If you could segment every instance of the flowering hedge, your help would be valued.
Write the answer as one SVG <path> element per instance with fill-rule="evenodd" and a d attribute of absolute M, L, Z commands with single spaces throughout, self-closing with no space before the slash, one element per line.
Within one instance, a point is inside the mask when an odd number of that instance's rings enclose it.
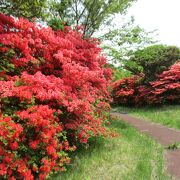
<path fill-rule="evenodd" d="M 156 81 L 150 83 L 150 92 L 147 97 L 147 102 L 150 104 L 157 104 L 162 103 L 160 104 L 167 103 L 180 103 L 180 62 L 179 62 L 171 66 L 169 70 L 163 72 Z"/>
<path fill-rule="evenodd" d="M 138 76 L 134 76 L 126 78 L 125 78 L 115 81 L 112 85 L 112 89 L 113 103 L 115 104 L 119 104 L 134 105 L 135 103 L 135 99 L 134 99 L 136 92 L 135 93 L 136 89 L 136 84 L 139 78 Z"/>
<path fill-rule="evenodd" d="M 33 22 L 30 22 L 24 19 L 16 19 L 0 14 L 0 115 L 0 178 L 17 179 L 33 179 L 37 178 L 44 179 L 53 173 L 65 170 L 65 164 L 71 162 L 67 152 L 75 150 L 76 143 L 86 143 L 91 136 L 106 135 L 106 113 L 103 112 L 109 110 L 109 105 L 106 103 L 109 98 L 107 87 L 111 79 L 111 70 L 106 67 L 106 59 L 101 54 L 101 50 L 96 39 L 85 39 L 81 33 L 74 31 L 69 27 L 65 27 L 64 31 L 54 31 L 49 27 L 43 27 Z"/>
<path fill-rule="evenodd" d="M 170 67 L 169 70 L 165 71 L 157 77 L 159 78 L 153 82 L 149 82 L 149 84 L 142 84 L 143 80 L 141 83 L 142 76 L 134 76 L 129 78 L 125 78 L 121 80 L 117 81 L 112 84 L 113 88 L 112 94 L 113 96 L 114 102 L 115 104 L 134 105 L 155 104 L 176 103 L 180 103 L 180 61 Z"/>

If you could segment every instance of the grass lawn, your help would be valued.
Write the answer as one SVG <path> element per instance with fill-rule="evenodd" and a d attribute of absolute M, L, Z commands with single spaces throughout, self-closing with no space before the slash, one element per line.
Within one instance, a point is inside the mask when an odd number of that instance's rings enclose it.
<path fill-rule="evenodd" d="M 84 148 L 80 148 L 73 157 L 74 157 L 72 164 L 67 167 L 67 172 L 56 176 L 51 179 L 56 180 L 162 180 L 171 179 L 164 173 L 164 169 L 163 164 L 164 164 L 163 155 L 163 148 L 153 140 L 146 136 L 141 134 L 131 127 L 125 123 L 119 120 L 113 120 L 111 124 L 111 128 L 116 131 L 119 135 L 118 137 L 106 139 L 98 139 L 91 141 L 89 149 Z"/>
<path fill-rule="evenodd" d="M 121 107 L 116 107 L 115 110 L 121 112 L 127 112 L 130 114 L 134 115 L 134 116 L 143 118 L 144 120 L 151 121 L 157 123 L 173 128 L 180 129 L 180 105 L 166 105 L 166 106 L 148 107 L 134 108 L 130 108 L 119 106 Z"/>

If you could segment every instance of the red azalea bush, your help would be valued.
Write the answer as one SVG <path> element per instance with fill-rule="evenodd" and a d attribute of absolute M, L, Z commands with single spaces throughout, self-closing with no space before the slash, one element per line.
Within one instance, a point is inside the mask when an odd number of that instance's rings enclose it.
<path fill-rule="evenodd" d="M 125 78 L 118 80 L 113 83 L 112 84 L 112 89 L 113 103 L 116 104 L 117 104 L 134 105 L 135 103 L 135 97 L 134 99 L 136 92 L 136 85 L 138 81 L 139 77 L 140 76 L 133 76 L 131 77 Z"/>
<path fill-rule="evenodd" d="M 148 95 L 146 95 L 147 97 L 147 102 L 150 104 L 176 103 L 180 103 L 180 62 L 177 62 L 177 63 L 172 66 L 171 66 L 169 70 L 163 72 L 158 78 L 159 79 L 155 81 L 150 83 L 150 90 Z"/>
<path fill-rule="evenodd" d="M 132 105 L 156 104 L 173 103 L 180 103 L 180 62 L 177 62 L 166 71 L 164 71 L 160 76 L 159 74 L 158 79 L 145 85 L 141 83 L 140 84 L 142 76 L 138 76 L 140 77 L 134 76 L 129 78 L 125 78 L 121 80 L 114 82 L 112 86 L 113 86 L 113 92 L 112 90 L 113 99 L 115 104 Z"/>
<path fill-rule="evenodd" d="M 109 97 L 107 88 L 111 79 L 111 70 L 106 67 L 106 60 L 101 54 L 101 50 L 96 39 L 85 39 L 81 33 L 74 31 L 69 27 L 65 27 L 64 31 L 54 31 L 49 27 L 43 27 L 33 22 L 30 22 L 24 19 L 16 19 L 0 14 L 0 112 L 0 178 L 17 179 L 33 179 L 38 178 L 43 179 L 55 172 L 64 171 L 64 165 L 70 162 L 68 155 L 68 151 L 74 151 L 76 143 L 86 143 L 90 137 L 100 135 L 106 135 L 105 122 L 106 124 L 106 114 L 103 110 L 109 110 L 108 104 L 106 103 Z"/>

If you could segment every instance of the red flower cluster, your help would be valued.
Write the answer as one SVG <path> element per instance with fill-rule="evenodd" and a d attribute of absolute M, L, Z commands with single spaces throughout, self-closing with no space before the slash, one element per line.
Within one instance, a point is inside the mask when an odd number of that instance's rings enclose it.
<path fill-rule="evenodd" d="M 0 65 L 0 177 L 11 179 L 31 179 L 38 178 L 43 179 L 52 172 L 64 171 L 64 165 L 70 162 L 67 152 L 75 150 L 75 142 L 86 143 L 90 137 L 100 135 L 106 135 L 105 123 L 107 122 L 105 111 L 110 110 L 107 102 L 109 98 L 109 93 L 107 89 L 111 79 L 111 70 L 106 67 L 106 61 L 105 57 L 101 55 L 101 50 L 96 39 L 85 39 L 81 33 L 74 31 L 69 27 L 66 27 L 64 31 L 54 31 L 50 28 L 41 26 L 23 19 L 16 19 L 0 14 L 0 56 L 1 60 Z"/>
<path fill-rule="evenodd" d="M 163 72 L 156 81 L 149 83 L 151 84 L 150 88 L 150 92 L 147 98 L 147 102 L 148 100 L 149 104 L 153 104 L 162 103 L 160 104 L 167 103 L 180 103 L 180 62 L 177 62 L 177 63 L 172 66 L 171 66 L 169 70 Z"/>
<path fill-rule="evenodd" d="M 169 70 L 165 71 L 160 75 L 159 76 L 157 80 L 149 83 L 148 85 L 144 85 L 140 83 L 141 77 L 137 78 L 138 77 L 133 77 L 127 78 L 117 81 L 113 84 L 113 91 L 112 91 L 114 99 L 114 103 L 118 104 L 133 105 L 154 104 L 175 103 L 180 103 L 180 62 L 177 62 L 177 63 L 170 67 Z"/>
<path fill-rule="evenodd" d="M 141 77 L 137 76 L 131 76 L 133 77 L 125 78 L 115 81 L 112 85 L 112 89 L 113 103 L 116 104 L 117 104 L 134 105 L 135 101 L 136 88 L 138 80 Z"/>

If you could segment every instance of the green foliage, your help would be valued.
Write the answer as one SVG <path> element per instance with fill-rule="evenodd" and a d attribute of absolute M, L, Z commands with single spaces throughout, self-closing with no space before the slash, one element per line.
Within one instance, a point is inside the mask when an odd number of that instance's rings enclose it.
<path fill-rule="evenodd" d="M 52 21 L 51 18 L 57 25 L 57 19 L 61 19 L 61 22 L 67 22 L 71 25 L 78 26 L 83 25 L 84 27 L 83 33 L 87 36 L 92 36 L 94 32 L 98 30 L 102 24 L 106 23 L 106 24 L 110 23 L 112 19 L 108 18 L 117 13 L 124 13 L 131 4 L 137 0 L 106 0 L 108 1 L 100 0 L 21 0 L 17 1 L 11 0 L 0 0 L 0 11 L 5 14 L 10 15 L 17 17 L 22 17 L 26 18 L 30 20 L 34 17 L 44 19 L 51 19 L 48 21 Z"/>
<path fill-rule="evenodd" d="M 119 79 L 130 77 L 132 75 L 131 72 L 121 68 L 120 68 L 116 69 L 116 71 L 114 73 L 114 81 L 115 81 Z"/>
<path fill-rule="evenodd" d="M 166 70 L 177 61 L 180 57 L 180 51 L 178 47 L 172 46 L 158 45 L 154 45 L 145 48 L 141 50 L 137 50 L 126 64 L 125 67 L 134 74 L 143 73 L 145 74 L 145 81 L 152 81 L 156 79 L 157 75 L 161 74 L 162 72 Z"/>
<path fill-rule="evenodd" d="M 123 180 L 129 180 L 133 179 L 137 180 L 164 179 L 168 179 L 167 175 L 164 171 L 163 148 L 157 143 L 150 138 L 138 132 L 127 124 L 120 120 L 116 119 L 111 121 L 110 128 L 115 131 L 120 135 L 118 137 L 106 139 L 93 139 L 90 143 L 89 148 L 83 148 L 79 149 L 73 157 L 73 161 L 67 168 L 67 172 L 58 175 L 52 178 L 54 180 L 99 180 L 101 179 L 106 180 L 110 179 L 114 180 L 118 179 Z"/>
<path fill-rule="evenodd" d="M 171 144 L 165 148 L 169 149 L 167 150 L 175 150 L 180 148 L 180 143 L 174 143 L 172 144 Z"/>
<path fill-rule="evenodd" d="M 113 74 L 113 81 L 114 81 L 124 78 L 130 77 L 132 75 L 131 72 L 121 67 L 116 67 L 112 65 L 110 66 L 113 71 L 112 70 Z"/>
<path fill-rule="evenodd" d="M 12 0 L 1 0 L 0 3 L 0 12 L 5 14 L 10 15 L 17 17 L 23 17 L 28 19 L 37 18 L 45 18 L 46 16 L 45 10 L 46 8 L 46 4 L 47 0 Z"/>
<path fill-rule="evenodd" d="M 154 44 L 156 41 L 153 40 L 155 35 L 155 30 L 150 32 L 147 32 L 142 28 L 135 24 L 133 16 L 129 21 L 122 24 L 118 26 L 113 25 L 117 28 L 111 27 L 109 28 L 108 32 L 107 32 L 100 37 L 100 38 L 104 43 L 103 42 L 103 47 L 107 53 L 109 57 L 113 63 L 118 63 L 122 64 L 128 60 L 133 54 L 136 50 L 140 49 L 150 44 Z"/>
<path fill-rule="evenodd" d="M 112 15 L 118 13 L 124 13 L 128 7 L 133 3 L 131 2 L 135 2 L 137 0 L 106 0 L 108 1 L 100 0 L 62 0 L 58 1 L 54 0 L 53 1 L 49 1 L 49 10 L 52 17 L 60 17 L 61 21 L 68 22 L 76 26 L 83 25 L 84 27 L 83 33 L 87 36 L 92 36 L 94 32 L 98 30 L 102 24 L 108 21 L 107 19 Z M 109 22 L 111 21 L 109 18 Z"/>
<path fill-rule="evenodd" d="M 0 80 L 3 80 L 5 76 L 5 72 L 10 73 L 8 72 L 13 72 L 15 71 L 15 67 L 14 64 L 13 64 L 8 60 L 13 57 L 15 53 L 13 49 L 9 49 L 7 52 L 5 48 L 5 52 L 1 53 L 3 52 L 0 52 L 1 57 L 0 66 Z M 2 44 L 0 44 L 0 48 L 2 48 Z"/>
<path fill-rule="evenodd" d="M 54 30 L 62 30 L 63 31 L 64 30 L 64 26 L 67 25 L 66 23 L 57 18 L 52 18 L 54 19 L 50 19 L 48 22 L 48 26 L 49 26 Z"/>

